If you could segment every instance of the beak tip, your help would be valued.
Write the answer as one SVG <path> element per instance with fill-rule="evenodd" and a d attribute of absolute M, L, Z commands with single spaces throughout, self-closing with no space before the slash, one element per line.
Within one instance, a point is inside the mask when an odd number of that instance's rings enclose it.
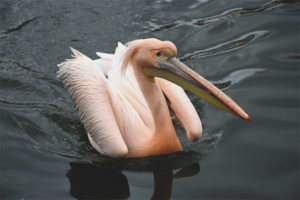
<path fill-rule="evenodd" d="M 247 118 L 247 122 L 250 123 L 251 123 L 251 119 L 249 115 Z"/>

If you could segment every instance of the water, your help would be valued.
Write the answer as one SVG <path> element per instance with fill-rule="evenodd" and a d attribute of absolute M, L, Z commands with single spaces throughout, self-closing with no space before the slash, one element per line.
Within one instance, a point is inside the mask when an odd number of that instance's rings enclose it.
<path fill-rule="evenodd" d="M 300 2 L 291 0 L 273 1 L 221 1 L 205 0 L 183 1 L 162 0 L 152 1 L 84 1 L 67 0 L 63 1 L 3 0 L 0 4 L 0 125 L 1 156 L 0 193 L 2 199 L 61 199 L 112 198 L 148 199 L 153 198 L 188 199 L 299 199 L 299 157 L 300 79 L 299 75 L 300 59 Z M 186 140 L 182 128 L 176 126 L 179 135 L 182 140 L 185 151 L 165 156 L 141 159 L 115 160 L 98 155 L 89 145 L 84 130 L 68 95 L 60 80 L 56 78 L 57 64 L 70 57 L 71 52 L 67 47 L 73 47 L 96 59 L 95 51 L 113 52 L 118 40 L 124 43 L 134 39 L 153 37 L 173 41 L 179 49 L 178 57 L 196 71 L 216 84 L 239 103 L 251 115 L 252 123 L 248 124 L 241 120 L 216 109 L 191 95 L 190 96 L 203 122 L 204 134 L 200 141 L 190 145 Z"/>

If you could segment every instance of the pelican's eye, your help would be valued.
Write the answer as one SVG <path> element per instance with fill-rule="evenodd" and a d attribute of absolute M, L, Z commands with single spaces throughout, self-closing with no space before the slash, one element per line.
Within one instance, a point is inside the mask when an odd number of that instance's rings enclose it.
<path fill-rule="evenodd" d="M 157 57 L 161 57 L 162 56 L 162 52 L 160 51 L 159 50 L 156 54 Z"/>

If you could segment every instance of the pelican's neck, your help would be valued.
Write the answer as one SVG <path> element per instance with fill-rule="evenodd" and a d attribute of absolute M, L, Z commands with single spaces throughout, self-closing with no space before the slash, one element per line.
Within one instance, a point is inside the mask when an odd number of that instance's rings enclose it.
<path fill-rule="evenodd" d="M 169 112 L 169 110 L 162 92 L 158 85 L 155 83 L 150 81 L 144 74 L 141 69 L 143 68 L 139 67 L 133 67 L 135 75 L 136 78 L 142 93 L 151 111 L 153 119 L 155 130 L 155 132 L 164 131 L 171 132 L 175 132 L 172 123 Z M 165 129 L 167 130 L 162 130 Z"/>
<path fill-rule="evenodd" d="M 160 88 L 156 83 L 151 81 L 150 79 L 146 77 L 142 71 L 142 67 L 137 67 L 133 66 L 134 73 L 137 81 L 151 112 L 153 120 L 154 126 L 153 134 L 151 138 L 151 143 L 149 140 L 149 147 L 146 154 L 152 155 L 156 155 L 170 153 L 182 150 L 181 145 L 177 137 L 170 115 L 169 109 L 164 96 Z"/>
<path fill-rule="evenodd" d="M 178 139 L 170 116 L 170 112 L 167 103 L 163 94 L 158 84 L 152 81 L 148 78 L 145 75 L 142 71 L 142 67 L 132 66 L 137 81 L 147 103 L 151 111 L 154 124 L 154 133 L 153 138 L 160 138 L 161 140 L 165 139 L 169 140 L 178 146 L 178 145 L 181 147 L 180 143 Z"/>

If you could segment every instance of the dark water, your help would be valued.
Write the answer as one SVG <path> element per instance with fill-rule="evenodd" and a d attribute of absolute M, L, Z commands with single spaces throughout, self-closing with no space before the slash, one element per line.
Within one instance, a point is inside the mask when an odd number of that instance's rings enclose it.
<path fill-rule="evenodd" d="M 0 199 L 84 199 L 119 198 L 142 199 L 161 198 L 184 199 L 299 199 L 299 184 L 300 82 L 300 2 L 291 0 L 273 1 L 223 1 L 205 0 L 183 1 L 162 0 L 150 1 L 92 1 L 66 0 L 62 1 L 2 0 L 0 4 L 0 132 L 1 150 Z M 68 47 L 73 47 L 95 59 L 95 51 L 113 52 L 118 40 L 124 43 L 134 39 L 153 37 L 173 41 L 179 49 L 179 57 L 199 73 L 218 85 L 239 103 L 252 116 L 252 123 L 248 124 L 237 118 L 211 107 L 194 96 L 190 96 L 198 111 L 204 125 L 204 134 L 200 141 L 190 145 L 183 136 L 184 131 L 177 126 L 178 132 L 185 148 L 184 152 L 160 157 L 123 160 L 114 160 L 98 155 L 89 145 L 84 130 L 68 95 L 60 80 L 56 78 L 57 64 L 70 57 L 71 52 Z"/>

